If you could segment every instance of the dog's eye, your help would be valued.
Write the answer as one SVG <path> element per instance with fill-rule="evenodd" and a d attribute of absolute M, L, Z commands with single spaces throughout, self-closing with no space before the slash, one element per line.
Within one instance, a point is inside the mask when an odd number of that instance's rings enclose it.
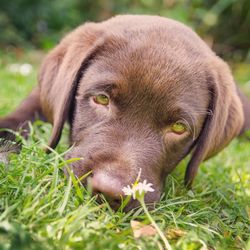
<path fill-rule="evenodd" d="M 171 131 L 177 134 L 182 134 L 187 131 L 187 128 L 185 124 L 181 122 L 176 122 L 172 124 L 171 127 Z"/>
<path fill-rule="evenodd" d="M 99 95 L 94 96 L 93 99 L 95 103 L 106 106 L 109 104 L 109 97 L 103 94 L 99 94 Z"/>

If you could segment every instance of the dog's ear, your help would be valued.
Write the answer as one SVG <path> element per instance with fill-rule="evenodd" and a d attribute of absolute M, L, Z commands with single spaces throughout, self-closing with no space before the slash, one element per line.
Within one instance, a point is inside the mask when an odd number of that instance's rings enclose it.
<path fill-rule="evenodd" d="M 57 47 L 48 54 L 42 64 L 39 76 L 40 96 L 40 100 L 43 112 L 48 120 L 53 124 L 52 135 L 48 147 L 55 148 L 60 139 L 63 127 L 65 122 L 72 114 L 71 106 L 72 106 L 79 82 L 84 72 L 90 64 L 91 62 L 100 50 L 104 42 L 100 31 L 96 30 L 95 24 L 87 24 L 80 27 L 65 37 Z"/>
<path fill-rule="evenodd" d="M 209 73 L 208 71 L 207 81 L 210 98 L 208 110 L 208 114 L 203 125 L 203 127 L 198 138 L 191 158 L 186 169 L 185 180 L 185 186 L 190 187 L 197 172 L 200 163 L 205 160 L 214 155 L 222 149 L 236 136 L 240 133 L 244 121 L 242 105 L 237 93 L 236 87 L 230 71 L 227 65 L 220 59 L 216 58 L 212 63 L 213 67 Z"/>

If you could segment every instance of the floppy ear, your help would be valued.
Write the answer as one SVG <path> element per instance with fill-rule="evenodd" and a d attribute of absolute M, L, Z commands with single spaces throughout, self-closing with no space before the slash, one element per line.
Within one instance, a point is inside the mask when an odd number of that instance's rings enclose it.
<path fill-rule="evenodd" d="M 71 117 L 73 112 L 71 109 L 77 89 L 77 87 L 85 71 L 95 56 L 100 50 L 104 42 L 99 31 L 97 32 L 96 27 L 92 24 L 87 24 L 80 27 L 67 36 L 62 41 L 45 59 L 42 65 L 39 77 L 40 93 L 40 100 L 43 112 L 47 118 L 53 125 L 52 135 L 49 144 L 50 148 L 55 148 L 59 141 L 65 121 Z"/>
<path fill-rule="evenodd" d="M 195 148 L 186 170 L 185 179 L 185 186 L 190 187 L 197 173 L 199 164 L 203 161 L 216 154 L 228 144 L 233 138 L 239 134 L 243 125 L 244 121 L 242 105 L 237 93 L 236 87 L 230 71 L 227 65 L 220 59 L 216 57 L 216 60 L 212 62 L 213 68 L 207 78 L 208 90 L 210 94 L 210 100 L 208 110 L 208 114 L 203 125 L 203 127 L 197 140 Z"/>

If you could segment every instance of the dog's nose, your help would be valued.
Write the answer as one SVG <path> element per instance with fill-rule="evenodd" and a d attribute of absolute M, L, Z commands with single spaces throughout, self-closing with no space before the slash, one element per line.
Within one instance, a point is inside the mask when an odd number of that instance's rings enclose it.
<path fill-rule="evenodd" d="M 121 181 L 119 178 L 111 176 L 105 173 L 101 172 L 94 174 L 92 178 L 91 183 L 93 194 L 102 194 L 109 203 L 111 207 L 115 210 L 116 210 L 120 207 L 123 196 Z"/>
<path fill-rule="evenodd" d="M 122 202 L 122 198 L 123 200 L 125 199 L 124 194 L 122 190 L 125 185 L 126 187 L 126 184 L 124 184 L 124 178 L 113 175 L 101 171 L 97 171 L 99 172 L 93 174 L 91 182 L 92 190 L 94 195 L 102 194 L 114 210 L 118 210 L 120 207 Z M 150 193 L 146 194 L 145 197 L 145 201 L 149 209 L 152 209 L 154 206 L 154 202 L 155 202 L 159 201 L 160 197 L 160 192 L 158 189 L 157 191 Z M 126 204 L 126 206 L 124 209 L 125 212 L 131 211 L 129 210 L 139 207 L 139 202 L 131 197 L 130 201 Z M 102 201 L 100 196 L 97 196 L 97 201 L 100 202 Z"/>

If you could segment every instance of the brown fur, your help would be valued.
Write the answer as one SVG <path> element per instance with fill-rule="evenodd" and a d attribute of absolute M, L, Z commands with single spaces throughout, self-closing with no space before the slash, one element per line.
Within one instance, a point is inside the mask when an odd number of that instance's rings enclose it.
<path fill-rule="evenodd" d="M 184 157 L 191 152 L 192 156 L 187 168 L 185 179 L 186 185 L 190 186 L 197 172 L 199 164 L 221 150 L 235 137 L 250 127 L 250 121 L 245 118 L 250 106 L 246 98 L 237 92 L 235 84 L 228 66 L 209 49 L 206 45 L 192 30 L 177 22 L 166 18 L 151 16 L 135 16 L 125 15 L 113 18 L 101 23 L 88 23 L 79 27 L 63 39 L 57 47 L 48 54 L 41 67 L 38 86 L 13 114 L 0 120 L 0 127 L 16 129 L 27 120 L 34 121 L 36 112 L 45 118 L 54 125 L 49 146 L 54 148 L 59 141 L 64 123 L 69 120 L 71 128 L 71 141 L 72 149 L 66 157 L 81 157 L 85 159 L 72 164 L 73 172 L 79 177 L 92 170 L 92 180 L 94 192 L 106 194 L 114 208 L 118 205 L 122 187 L 134 182 L 141 168 L 143 178 L 154 184 L 155 192 L 147 194 L 146 202 L 158 201 L 166 177 Z M 169 131 L 170 125 L 177 120 L 187 121 L 191 129 L 182 135 L 178 135 Z M 110 96 L 111 102 L 108 108 L 94 103 L 90 97 L 103 92 Z M 128 210 L 136 205 L 133 201 L 129 204 Z"/>

